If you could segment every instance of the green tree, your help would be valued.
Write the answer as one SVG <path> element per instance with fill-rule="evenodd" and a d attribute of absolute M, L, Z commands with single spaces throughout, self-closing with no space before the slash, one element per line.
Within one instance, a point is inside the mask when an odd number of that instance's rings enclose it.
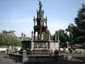
<path fill-rule="evenodd" d="M 16 35 L 6 34 L 1 34 L 0 32 L 0 45 L 13 46 L 19 46 L 20 44 L 20 40 Z"/>
<path fill-rule="evenodd" d="M 58 35 L 59 37 L 59 38 L 61 46 L 66 46 L 66 43 L 68 38 L 67 33 L 63 30 L 59 29 L 61 30 L 57 30 L 55 33 L 57 36 L 57 41 L 58 39 Z"/>
<path fill-rule="evenodd" d="M 0 33 L 0 46 L 5 44 L 5 39 L 3 35 L 3 34 Z"/>
<path fill-rule="evenodd" d="M 79 10 L 76 18 L 74 19 L 75 25 L 71 24 L 70 24 L 66 30 L 69 31 L 70 35 L 70 37 L 69 41 L 75 44 L 76 43 L 85 43 L 85 5 L 83 4 L 81 9 Z"/>
<path fill-rule="evenodd" d="M 83 4 L 81 9 L 79 10 L 76 18 L 75 17 L 75 22 L 77 30 L 76 34 L 77 34 L 76 38 L 76 42 L 79 43 L 85 43 L 85 5 Z"/>
<path fill-rule="evenodd" d="M 7 38 L 6 41 L 6 45 L 15 46 L 16 46 L 20 45 L 20 41 L 18 37 L 15 35 L 8 35 L 10 34 L 4 36 Z"/>
<path fill-rule="evenodd" d="M 68 41 L 71 43 L 75 43 L 77 34 L 76 31 L 77 33 L 77 27 L 74 25 L 70 23 L 68 26 L 68 29 L 67 27 L 66 32 L 69 32 L 68 37 Z"/>

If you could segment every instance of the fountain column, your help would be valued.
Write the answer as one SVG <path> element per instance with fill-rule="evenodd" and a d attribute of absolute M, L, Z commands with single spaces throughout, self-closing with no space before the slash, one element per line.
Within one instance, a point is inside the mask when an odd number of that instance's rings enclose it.
<path fill-rule="evenodd" d="M 33 50 L 34 46 L 34 45 L 33 38 L 34 40 L 33 34 L 33 30 L 31 33 L 31 50 Z"/>
<path fill-rule="evenodd" d="M 55 32 L 55 41 L 57 41 L 57 36 Z"/>

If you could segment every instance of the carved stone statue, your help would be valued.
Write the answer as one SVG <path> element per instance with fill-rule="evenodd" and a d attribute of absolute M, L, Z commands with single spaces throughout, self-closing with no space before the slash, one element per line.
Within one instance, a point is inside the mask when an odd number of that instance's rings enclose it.
<path fill-rule="evenodd" d="M 44 34 L 42 33 L 46 33 L 47 29 L 47 18 L 48 17 L 44 18 L 44 10 L 42 10 L 42 5 L 41 1 L 37 0 L 39 1 L 39 10 L 37 10 L 37 18 L 34 17 L 33 22 L 34 20 L 34 40 L 36 40 L 36 38 L 39 40 L 46 40 L 44 38 Z M 35 23 L 36 23 L 36 24 L 35 25 Z M 36 37 L 36 36 L 37 36 L 38 37 Z"/>
<path fill-rule="evenodd" d="M 41 1 L 37 0 L 39 1 L 39 7 L 42 8 L 42 4 Z"/>

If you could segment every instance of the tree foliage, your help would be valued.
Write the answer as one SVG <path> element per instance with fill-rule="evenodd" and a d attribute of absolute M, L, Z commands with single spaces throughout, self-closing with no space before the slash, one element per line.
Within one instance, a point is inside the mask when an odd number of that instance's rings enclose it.
<path fill-rule="evenodd" d="M 79 10 L 76 18 L 74 19 L 75 25 L 71 24 L 68 26 L 67 31 L 69 31 L 70 35 L 71 36 L 72 36 L 70 39 L 71 42 L 78 43 L 85 43 L 85 5 L 83 4 L 81 9 Z"/>
<path fill-rule="evenodd" d="M 15 35 L 8 34 L 4 34 L 0 33 L 0 45 L 3 45 L 14 46 L 20 45 L 20 39 Z"/>
<path fill-rule="evenodd" d="M 76 18 L 75 17 L 75 22 L 77 29 L 77 34 L 76 41 L 79 43 L 85 43 L 85 5 L 83 3 L 82 7 L 78 12 L 78 14 Z"/>
<path fill-rule="evenodd" d="M 60 29 L 61 30 L 57 30 L 55 33 L 55 35 L 57 35 L 56 37 L 58 41 L 58 36 L 59 36 L 60 43 L 62 46 L 66 45 L 66 42 L 68 38 L 67 34 L 64 30 Z"/>

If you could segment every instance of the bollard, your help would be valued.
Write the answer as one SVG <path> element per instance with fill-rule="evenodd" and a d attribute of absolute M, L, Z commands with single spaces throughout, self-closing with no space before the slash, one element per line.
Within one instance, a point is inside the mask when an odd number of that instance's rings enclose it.
<path fill-rule="evenodd" d="M 72 55 L 71 54 L 69 55 L 68 56 L 67 60 L 72 60 Z"/>
<path fill-rule="evenodd" d="M 26 50 L 23 50 L 22 62 L 24 63 L 26 60 L 26 55 L 27 57 Z"/>
<path fill-rule="evenodd" d="M 55 52 L 55 59 L 58 63 L 59 59 L 58 61 L 59 55 L 59 51 L 57 50 L 55 50 L 54 54 Z"/>
<path fill-rule="evenodd" d="M 7 47 L 7 58 L 9 58 L 9 55 L 10 51 Z"/>

